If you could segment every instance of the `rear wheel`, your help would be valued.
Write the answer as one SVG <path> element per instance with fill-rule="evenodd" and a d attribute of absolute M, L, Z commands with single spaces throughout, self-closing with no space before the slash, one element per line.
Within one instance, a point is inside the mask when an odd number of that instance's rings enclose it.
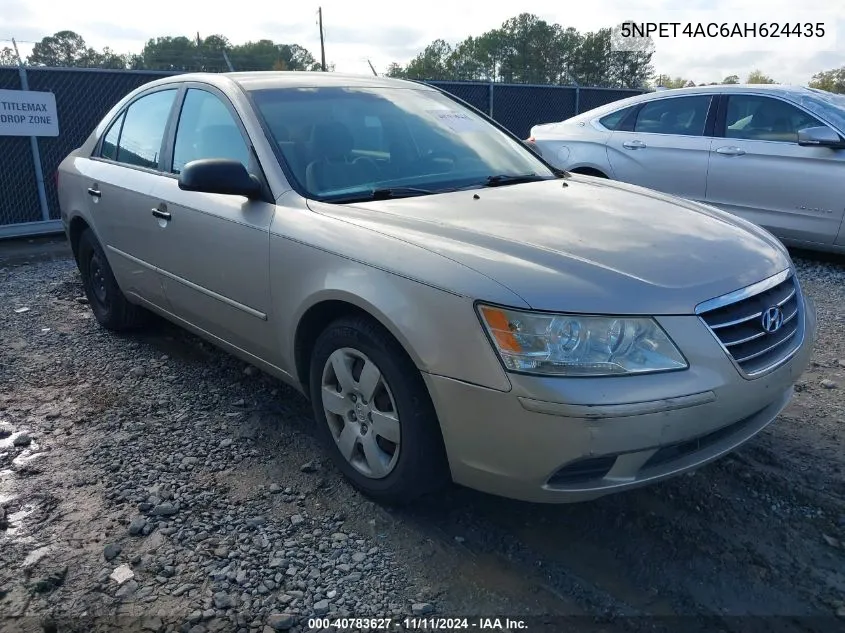
<path fill-rule="evenodd" d="M 115 331 L 126 330 L 139 326 L 144 320 L 145 310 L 129 302 L 119 288 L 102 248 L 91 230 L 86 228 L 80 236 L 77 252 L 77 261 L 87 298 L 96 319 L 102 326 Z"/>
<path fill-rule="evenodd" d="M 406 503 L 439 488 L 449 482 L 449 472 L 436 415 L 420 373 L 394 338 L 379 325 L 366 318 L 354 317 L 337 320 L 320 335 L 313 350 L 310 375 L 310 393 L 320 435 L 341 472 L 361 491 L 377 500 L 389 503 Z"/>

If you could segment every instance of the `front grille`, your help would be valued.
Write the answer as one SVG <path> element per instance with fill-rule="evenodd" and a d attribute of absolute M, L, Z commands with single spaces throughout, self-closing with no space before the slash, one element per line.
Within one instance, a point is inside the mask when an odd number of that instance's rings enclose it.
<path fill-rule="evenodd" d="M 800 345 L 802 336 L 802 323 L 800 290 L 793 274 L 789 271 L 748 289 L 706 302 L 701 306 L 697 312 L 738 366 L 749 377 L 760 375 L 775 367 L 792 355 Z M 777 328 L 771 328 L 771 322 L 777 320 L 778 310 L 783 323 Z M 764 326 L 764 316 L 768 311 L 771 318 L 769 331 Z"/>

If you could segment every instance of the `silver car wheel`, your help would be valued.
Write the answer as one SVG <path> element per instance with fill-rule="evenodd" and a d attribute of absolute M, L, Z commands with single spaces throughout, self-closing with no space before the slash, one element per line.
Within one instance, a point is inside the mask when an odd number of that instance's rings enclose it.
<path fill-rule="evenodd" d="M 393 395 L 381 372 L 372 360 L 360 351 L 350 348 L 342 348 L 334 351 L 325 362 L 322 374 L 321 394 L 323 407 L 331 434 L 344 458 L 361 474 L 372 479 L 381 479 L 389 475 L 395 467 L 399 456 L 400 442 L 400 424 L 398 412 Z"/>

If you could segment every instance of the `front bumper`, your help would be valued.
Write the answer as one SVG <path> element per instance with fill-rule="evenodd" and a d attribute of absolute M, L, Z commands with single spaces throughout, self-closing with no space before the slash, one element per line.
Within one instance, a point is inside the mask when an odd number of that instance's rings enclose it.
<path fill-rule="evenodd" d="M 504 392 L 424 373 L 439 419 L 454 482 L 489 493 L 532 502 L 564 503 L 588 500 L 662 480 L 696 468 L 739 447 L 772 422 L 790 401 L 795 383 L 808 365 L 813 347 L 816 319 L 813 303 L 805 299 L 803 343 L 791 359 L 766 375 L 753 380 L 743 378 L 705 326 L 695 317 L 660 318 L 661 324 L 688 355 L 691 368 L 681 372 L 612 378 L 543 378 L 511 375 L 513 390 Z"/>

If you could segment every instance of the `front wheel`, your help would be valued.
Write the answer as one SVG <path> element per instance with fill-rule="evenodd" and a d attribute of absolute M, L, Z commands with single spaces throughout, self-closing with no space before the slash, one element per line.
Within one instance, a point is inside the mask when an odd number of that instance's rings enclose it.
<path fill-rule="evenodd" d="M 406 503 L 441 487 L 450 479 L 437 417 L 420 373 L 394 338 L 379 325 L 365 318 L 343 318 L 330 326 L 320 335 L 313 350 L 310 375 L 310 393 L 320 435 L 340 470 L 362 492 L 380 501 L 391 503 Z"/>

